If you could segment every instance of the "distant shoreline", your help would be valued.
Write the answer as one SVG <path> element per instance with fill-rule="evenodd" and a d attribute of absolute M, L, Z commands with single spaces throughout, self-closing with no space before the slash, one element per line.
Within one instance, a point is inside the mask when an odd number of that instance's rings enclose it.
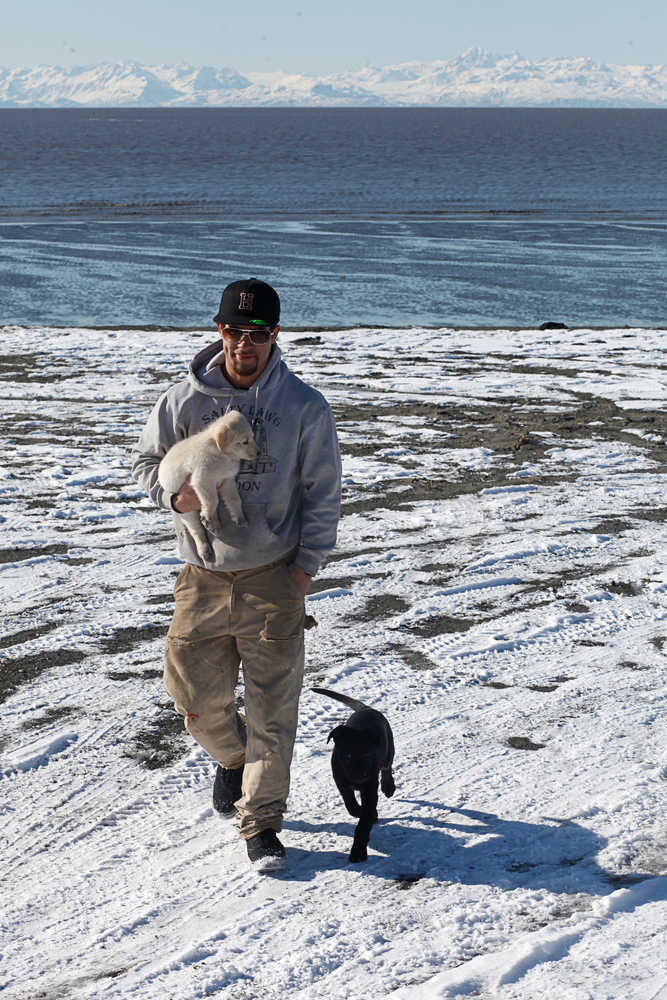
<path fill-rule="evenodd" d="M 542 324 L 520 326 L 504 324 L 491 326 L 478 326 L 443 324 L 431 325 L 423 324 L 412 326 L 373 323 L 365 324 L 314 326 L 281 326 L 281 334 L 312 336 L 316 337 L 322 334 L 374 330 L 400 331 L 417 333 L 421 331 L 451 333 L 461 332 L 500 333 L 542 332 L 546 335 L 556 336 L 560 333 L 565 333 L 583 330 L 600 333 L 617 330 L 667 332 L 667 323 L 659 325 L 637 324 L 606 324 L 601 326 L 586 324 L 563 325 L 542 329 Z M 51 331 L 69 331 L 114 332 L 177 333 L 210 335 L 214 340 L 217 336 L 216 329 L 197 326 L 146 324 L 115 324 L 111 325 L 85 324 L 31 324 L 0 322 L 0 330 Z"/>
<path fill-rule="evenodd" d="M 620 111 L 643 112 L 667 111 L 667 105 L 656 103 L 605 103 L 581 102 L 572 100 L 549 104 L 530 103 L 522 104 L 518 103 L 503 105 L 479 103 L 469 104 L 450 104 L 426 103 L 410 105 L 402 104 L 380 104 L 374 105 L 352 104 L 347 105 L 281 104 L 264 105 L 254 104 L 226 105 L 222 104 L 205 106 L 196 104 L 163 105 L 157 104 L 118 105 L 74 104 L 51 105 L 41 104 L 0 104 L 0 112 L 21 112 L 28 111 L 51 112 L 120 112 L 131 113 L 139 111 L 163 112 L 167 113 L 190 112 L 214 113 L 225 112 L 235 113 L 251 111 L 256 112 L 283 112 L 287 111 L 319 113 L 324 112 L 361 112 L 365 113 L 434 111 L 451 112 L 528 112 L 532 111 L 561 113 L 566 112 L 615 112 Z"/>

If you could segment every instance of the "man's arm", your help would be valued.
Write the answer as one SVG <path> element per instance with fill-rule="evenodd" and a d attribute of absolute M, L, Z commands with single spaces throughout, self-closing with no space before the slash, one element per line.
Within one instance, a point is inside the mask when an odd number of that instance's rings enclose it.
<path fill-rule="evenodd" d="M 168 391 L 156 403 L 148 418 L 135 447 L 132 451 L 132 460 L 131 473 L 136 482 L 141 486 L 155 505 L 164 509 L 172 510 L 171 495 L 165 492 L 158 481 L 158 470 L 160 462 L 171 446 L 186 435 L 184 429 L 178 425 L 172 410 Z"/>
<path fill-rule="evenodd" d="M 328 552 L 332 550 L 335 544 L 340 513 L 341 473 L 341 462 L 337 436 L 332 411 L 324 401 L 318 413 L 309 415 L 303 426 L 300 448 L 300 469 L 302 492 L 302 518 L 301 541 L 293 563 L 293 568 L 299 570 L 306 576 L 311 577 L 315 575 Z"/>

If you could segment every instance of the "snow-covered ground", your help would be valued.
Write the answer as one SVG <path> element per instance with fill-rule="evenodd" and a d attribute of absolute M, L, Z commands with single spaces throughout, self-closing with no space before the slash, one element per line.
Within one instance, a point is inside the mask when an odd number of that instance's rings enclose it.
<path fill-rule="evenodd" d="M 71 998 L 277 1000 L 473 997 L 507 1000 L 665 1000 L 667 993 L 665 674 L 667 583 L 665 546 L 665 331 L 358 331 L 280 335 L 290 366 L 326 393 L 336 411 L 344 457 L 345 493 L 339 544 L 309 595 L 308 665 L 285 832 L 291 867 L 273 878 L 249 872 L 232 824 L 217 820 L 211 809 L 212 763 L 186 737 L 161 688 L 161 655 L 178 565 L 168 514 L 154 510 L 129 477 L 129 450 L 152 403 L 210 333 L 3 329 L 0 367 L 3 392 L 0 584 L 4 614 L 1 627 L 3 900 L 0 993 L 23 1000 Z M 385 711 L 397 742 L 395 798 L 382 799 L 366 865 L 347 863 L 353 827 L 331 780 L 326 737 L 346 711 L 309 690 L 316 683 L 347 692 Z"/>

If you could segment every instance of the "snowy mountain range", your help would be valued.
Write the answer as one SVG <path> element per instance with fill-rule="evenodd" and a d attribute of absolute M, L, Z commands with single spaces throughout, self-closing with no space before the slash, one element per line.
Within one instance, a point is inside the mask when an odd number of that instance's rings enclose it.
<path fill-rule="evenodd" d="M 369 67 L 321 76 L 313 76 L 279 71 L 243 74 L 231 68 L 197 67 L 187 64 L 146 66 L 135 62 L 69 67 L 0 68 L 0 107 L 74 107 L 283 106 L 414 106 L 667 107 L 667 65 L 610 65 L 584 57 L 529 60 L 518 54 L 495 55 L 476 47 L 454 59 L 425 62 L 413 61 L 378 68 Z"/>

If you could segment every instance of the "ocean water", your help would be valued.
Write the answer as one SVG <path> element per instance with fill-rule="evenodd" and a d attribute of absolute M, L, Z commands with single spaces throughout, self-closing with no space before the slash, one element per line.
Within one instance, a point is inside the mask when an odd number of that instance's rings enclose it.
<path fill-rule="evenodd" d="M 285 327 L 416 326 L 530 326 L 549 320 L 592 326 L 663 326 L 667 320 L 665 281 L 667 264 L 667 110 L 354 109 L 69 109 L 0 111 L 0 324 L 97 326 L 210 326 L 222 286 L 235 277 L 256 275 L 272 282 L 281 294 Z"/>

